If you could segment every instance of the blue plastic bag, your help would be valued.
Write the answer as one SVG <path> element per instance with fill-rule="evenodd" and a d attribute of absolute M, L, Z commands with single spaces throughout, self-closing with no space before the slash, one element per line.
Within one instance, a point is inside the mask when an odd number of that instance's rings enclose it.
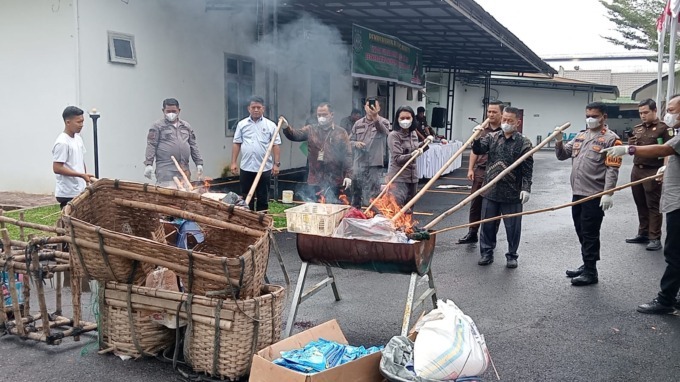
<path fill-rule="evenodd" d="M 293 370 L 309 374 L 323 371 L 330 368 L 344 364 L 373 353 L 381 351 L 382 347 L 372 347 L 367 349 L 362 346 L 358 347 L 341 344 L 330 340 L 320 339 L 309 343 L 304 348 L 281 352 L 281 357 L 273 361 L 273 363 Z"/>

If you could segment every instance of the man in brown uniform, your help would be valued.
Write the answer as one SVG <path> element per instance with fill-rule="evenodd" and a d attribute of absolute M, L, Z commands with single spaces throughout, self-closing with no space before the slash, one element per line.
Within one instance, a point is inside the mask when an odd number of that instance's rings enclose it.
<path fill-rule="evenodd" d="M 474 193 L 482 187 L 484 182 L 486 171 L 486 166 L 488 159 L 488 154 L 482 154 L 478 155 L 471 152 L 469 160 L 467 179 L 473 182 L 471 192 Z M 493 101 L 488 104 L 487 111 L 487 116 L 489 123 L 478 138 L 480 139 L 486 135 L 500 130 L 502 116 L 504 105 L 498 101 Z M 481 221 L 482 205 L 483 198 L 480 194 L 471 203 L 469 215 L 469 222 Z M 462 238 L 458 240 L 458 244 L 476 243 L 478 240 L 479 225 L 470 226 L 468 233 Z"/>
<path fill-rule="evenodd" d="M 594 102 L 586 105 L 586 121 L 587 129 L 578 133 L 577 137 L 565 144 L 562 139 L 562 134 L 557 134 L 555 150 L 558 161 L 572 159 L 572 170 L 570 178 L 573 197 L 574 202 L 616 187 L 621 159 L 606 157 L 602 152 L 605 148 L 621 145 L 619 137 L 607 127 L 606 122 L 607 118 L 606 105 L 600 102 Z M 566 270 L 566 276 L 572 278 L 571 285 L 580 286 L 598 283 L 598 275 L 596 264 L 600 259 L 600 229 L 606 211 L 613 206 L 612 194 L 605 194 L 604 196 L 579 204 L 572 206 L 572 217 L 574 225 L 580 244 L 580 250 L 583 261 L 583 265 L 574 270 Z"/>
<path fill-rule="evenodd" d="M 384 158 L 386 151 L 386 139 L 390 131 L 390 122 L 386 119 L 379 115 L 380 109 L 379 100 L 369 99 L 365 105 L 366 116 L 360 119 L 354 124 L 350 137 L 350 143 L 353 149 L 354 158 L 353 167 L 354 178 L 352 182 L 352 206 L 360 208 L 362 203 L 369 204 L 371 198 L 376 196 L 380 191 L 381 176 L 384 166 Z"/>
<path fill-rule="evenodd" d="M 317 108 L 317 124 L 307 125 L 299 129 L 293 129 L 284 118 L 283 133 L 289 140 L 298 142 L 303 141 L 308 141 L 308 159 L 309 163 L 307 183 L 312 189 L 313 195 L 306 195 L 313 199 L 318 192 L 330 203 L 337 203 L 341 186 L 347 189 L 351 186 L 352 164 L 351 150 L 347 134 L 344 129 L 333 122 L 333 109 L 329 103 L 321 103 Z"/>
<path fill-rule="evenodd" d="M 662 187 L 661 182 L 645 182 L 645 183 L 631 187 L 638 214 L 639 224 L 637 236 L 626 240 L 627 243 L 648 243 L 646 249 L 650 251 L 662 250 L 662 245 L 660 241 L 663 217 L 659 210 Z M 672 138 L 674 131 L 657 118 L 657 109 L 655 101 L 651 99 L 646 99 L 639 103 L 639 114 L 643 123 L 633 127 L 633 132 L 628 141 L 628 145 L 639 146 L 663 144 Z M 665 164 L 662 158 L 647 158 L 639 156 L 634 156 L 634 164 L 631 174 L 631 182 L 639 180 L 656 174 L 659 168 Z"/>

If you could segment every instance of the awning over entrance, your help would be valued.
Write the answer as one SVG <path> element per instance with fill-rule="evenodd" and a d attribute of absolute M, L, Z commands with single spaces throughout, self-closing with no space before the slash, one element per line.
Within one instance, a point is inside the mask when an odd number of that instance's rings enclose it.
<path fill-rule="evenodd" d="M 361 1 L 290 0 L 278 2 L 279 23 L 285 23 L 295 19 L 303 12 L 307 12 L 327 24 L 332 25 L 339 29 L 345 42 L 352 43 L 352 24 L 358 24 L 396 37 L 423 50 L 423 60 L 425 67 L 432 69 L 453 69 L 486 72 L 543 73 L 552 75 L 557 72 L 542 60 L 521 41 L 480 6 L 472 0 L 441 0 Z"/>

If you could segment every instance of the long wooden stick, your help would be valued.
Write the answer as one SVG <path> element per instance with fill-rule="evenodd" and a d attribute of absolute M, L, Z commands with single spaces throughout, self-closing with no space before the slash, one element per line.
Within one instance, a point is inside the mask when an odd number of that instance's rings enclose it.
<path fill-rule="evenodd" d="M 661 177 L 655 174 L 651 176 L 610 189 L 590 196 L 577 201 L 546 208 L 498 216 L 462 225 L 445 228 L 431 233 L 432 234 L 437 234 L 453 230 L 467 228 L 471 226 L 507 218 L 518 217 L 518 216 L 538 214 L 539 213 L 553 211 L 584 203 L 586 202 L 614 192 L 640 184 L 654 179 L 658 179 Z"/>
<path fill-rule="evenodd" d="M 177 169 L 188 186 L 188 190 L 190 191 L 193 190 L 193 187 L 191 183 L 185 173 L 182 169 L 178 162 L 174 156 L 171 156 L 171 158 L 175 165 Z"/>
<path fill-rule="evenodd" d="M 418 155 L 412 156 L 390 180 L 385 186 L 381 192 L 374 198 L 370 204 L 364 211 L 364 213 L 369 212 L 375 204 L 389 189 L 393 182 L 405 171 L 407 167 L 421 155 L 425 151 L 420 151 Z M 429 135 L 424 141 L 422 148 L 424 149 L 426 147 L 434 140 L 433 136 Z"/>
<path fill-rule="evenodd" d="M 525 160 L 539 150 L 548 143 L 556 136 L 563 133 L 563 131 L 570 127 L 570 123 L 566 123 L 561 126 L 530 151 L 524 154 L 492 180 L 477 191 L 470 195 L 458 204 L 440 215 L 425 226 L 424 229 L 429 229 L 440 222 L 443 219 L 460 209 L 468 203 L 498 182 L 506 175 L 516 168 Z"/>
<path fill-rule="evenodd" d="M 259 168 L 258 172 L 246 198 L 245 203 L 247 205 L 249 205 L 252 199 L 255 192 L 265 166 L 271 153 L 272 149 L 281 129 L 283 122 L 284 118 L 280 116 L 277 127 L 270 141 L 262 162 Z"/>
<path fill-rule="evenodd" d="M 173 176 L 173 181 L 174 181 L 176 185 L 178 190 L 182 191 L 186 191 L 186 190 L 183 185 L 181 181 L 175 176 Z"/>
<path fill-rule="evenodd" d="M 489 123 L 489 119 L 485 119 L 478 127 L 482 129 L 475 131 L 461 147 L 439 170 L 413 198 L 392 218 L 392 222 L 396 222 L 398 218 L 402 215 L 416 203 L 439 178 L 448 167 L 465 151 L 472 141 L 478 137 L 481 133 L 481 131 L 487 127 Z"/>
<path fill-rule="evenodd" d="M 182 218 L 200 223 L 208 224 L 220 228 L 232 230 L 245 235 L 255 237 L 260 237 L 265 234 L 263 231 L 258 230 L 232 223 L 227 222 L 186 211 L 174 208 L 149 203 L 139 202 L 115 198 L 113 201 L 114 204 L 126 207 L 135 208 L 156 212 Z"/>

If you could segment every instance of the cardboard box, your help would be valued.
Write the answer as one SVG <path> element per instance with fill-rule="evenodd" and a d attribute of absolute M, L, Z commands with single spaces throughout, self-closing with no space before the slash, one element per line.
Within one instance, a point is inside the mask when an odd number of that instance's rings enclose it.
<path fill-rule="evenodd" d="M 344 344 L 348 343 L 336 320 L 332 320 L 292 336 L 261 350 L 254 355 L 249 378 L 249 382 L 382 382 L 383 378 L 379 370 L 381 355 L 380 351 L 351 362 L 314 374 L 305 374 L 273 364 L 272 361 L 280 357 L 280 352 L 302 348 L 309 343 L 322 338 Z M 357 346 L 362 344 L 354 344 Z"/>

